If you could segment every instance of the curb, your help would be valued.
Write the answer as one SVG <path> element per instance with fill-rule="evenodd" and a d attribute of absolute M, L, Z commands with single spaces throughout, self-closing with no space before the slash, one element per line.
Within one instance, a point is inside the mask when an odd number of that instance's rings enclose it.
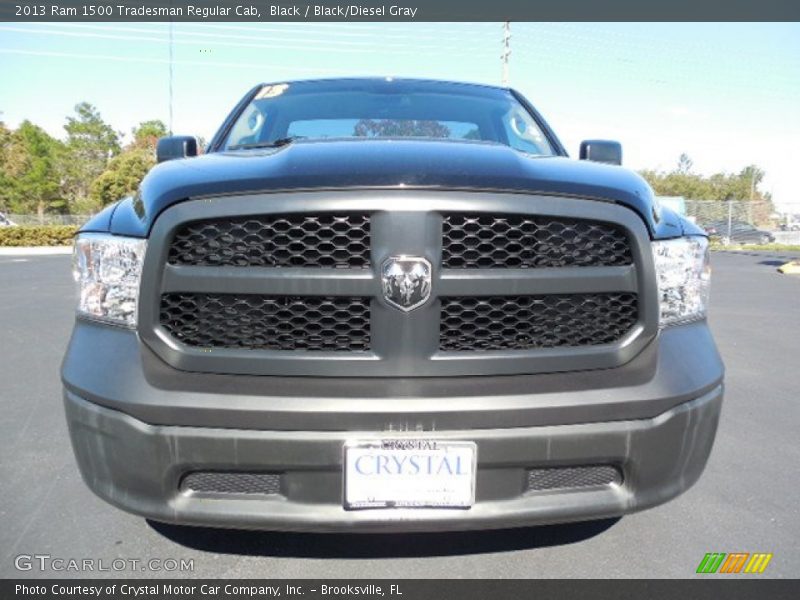
<path fill-rule="evenodd" d="M 0 256 L 37 256 L 60 255 L 72 254 L 72 246 L 56 246 L 54 247 L 0 247 Z"/>
<path fill-rule="evenodd" d="M 800 275 L 800 260 L 795 260 L 787 263 L 778 268 L 778 272 L 785 274 Z"/>

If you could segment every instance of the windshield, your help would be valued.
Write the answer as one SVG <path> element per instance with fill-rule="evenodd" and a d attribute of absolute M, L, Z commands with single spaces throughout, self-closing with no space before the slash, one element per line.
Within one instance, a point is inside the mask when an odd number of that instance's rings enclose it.
<path fill-rule="evenodd" d="M 228 135 L 224 149 L 233 150 L 278 145 L 297 140 L 388 138 L 440 139 L 499 143 L 530 154 L 549 156 L 555 154 L 546 137 L 534 119 L 510 92 L 500 89 L 458 84 L 380 80 L 343 80 L 338 81 L 267 85 L 261 89 L 235 122 Z"/>

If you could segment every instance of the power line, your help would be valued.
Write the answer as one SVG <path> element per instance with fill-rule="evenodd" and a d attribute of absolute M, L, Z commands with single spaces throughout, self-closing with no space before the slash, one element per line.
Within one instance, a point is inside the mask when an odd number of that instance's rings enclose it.
<path fill-rule="evenodd" d="M 421 36 L 415 33 L 410 35 L 404 34 L 399 35 L 372 33 L 360 34 L 360 37 L 369 38 L 356 41 L 350 41 L 338 39 L 330 39 L 331 31 L 336 31 L 330 27 L 323 30 L 316 30 L 312 33 L 318 35 L 324 32 L 325 36 L 320 36 L 324 41 L 343 46 L 347 46 L 375 48 L 377 41 L 384 47 L 390 46 L 407 47 L 411 41 L 424 40 L 434 40 L 438 43 L 452 38 L 454 44 L 462 46 L 464 37 L 464 33 L 455 33 L 451 36 L 444 35 L 432 36 Z M 77 23 L 35 23 L 37 27 L 73 30 L 77 28 L 82 29 L 128 33 L 142 33 L 156 35 L 160 35 L 164 33 L 164 28 L 149 29 L 124 25 L 118 26 Z M 199 30 L 190 29 L 195 24 L 185 23 L 180 26 L 185 31 L 177 30 L 175 34 L 193 37 L 264 41 L 264 35 L 252 35 L 208 33 L 206 30 L 212 27 L 212 24 L 202 24 Z M 297 40 L 297 35 L 302 34 L 307 37 L 311 32 L 304 33 L 296 30 L 264 28 L 239 28 L 254 34 L 277 33 L 281 37 L 271 36 L 271 41 L 291 42 Z M 348 33 L 335 33 L 335 38 L 348 37 Z M 432 46 L 423 46 L 423 48 L 439 47 L 440 43 Z M 387 39 L 393 39 L 398 40 L 387 43 Z M 154 22 L 154 26 L 160 25 Z"/>
<path fill-rule="evenodd" d="M 343 76 L 342 68 L 327 68 L 303 66 L 289 66 L 281 64 L 219 61 L 201 61 L 176 59 L 172 62 L 176 66 L 199 67 L 203 68 L 216 67 L 255 70 L 267 69 L 273 71 L 287 72 L 291 75 L 290 79 L 299 79 L 306 75 L 312 76 Z M 59 51 L 41 51 L 24 49 L 0 47 L 0 54 L 10 54 L 37 57 L 49 57 L 69 59 L 84 59 L 88 61 L 100 60 L 129 63 L 137 63 L 145 65 L 154 64 L 161 64 L 168 65 L 168 58 L 137 57 L 88 53 L 78 53 Z M 385 71 L 363 70 L 359 69 L 357 75 L 362 76 L 385 76 Z M 418 73 L 409 73 L 397 72 L 392 75 L 399 77 L 417 77 Z M 485 81 L 475 80 L 475 84 L 485 84 Z"/>
<path fill-rule="evenodd" d="M 169 26 L 169 134 L 173 136 L 173 111 L 174 101 L 173 90 L 174 68 L 174 50 L 173 27 L 173 21 L 170 19 Z"/>
<path fill-rule="evenodd" d="M 600 45 L 605 49 L 612 47 L 627 55 L 634 54 L 638 56 L 642 54 L 670 57 L 679 56 L 687 62 L 696 62 L 698 55 L 709 52 L 721 52 L 723 48 L 718 45 L 696 41 L 676 44 L 638 35 L 587 28 L 576 29 L 570 25 L 537 24 L 535 39 L 529 39 L 524 33 L 533 25 L 526 23 L 518 25 L 517 38 L 522 46 L 533 46 L 544 37 L 560 38 L 575 41 L 578 45 L 594 52 Z M 744 50 L 735 45 L 724 48 L 724 55 L 732 65 L 743 59 L 754 61 L 759 58 L 770 58 L 765 52 L 754 52 L 750 49 Z M 551 44 L 541 44 L 545 47 L 558 46 L 561 52 L 564 42 L 559 39 Z M 790 53 L 784 56 L 788 63 L 797 63 L 796 58 Z M 564 27 L 572 27 L 572 32 L 563 30 Z"/>
<path fill-rule="evenodd" d="M 168 64 L 168 58 L 152 58 L 94 54 L 48 51 L 41 51 L 11 48 L 0 48 L 0 53 L 32 56 L 95 60 L 103 60 L 132 63 L 153 64 Z M 332 74 L 339 70 L 308 67 L 291 67 L 284 65 L 253 63 L 208 61 L 174 60 L 174 65 L 180 65 L 204 67 L 222 67 L 256 69 L 268 69 L 286 71 L 294 73 L 299 72 L 323 73 Z"/>
<path fill-rule="evenodd" d="M 659 74 L 657 78 L 640 68 L 630 68 L 617 63 L 604 62 L 603 78 L 607 81 L 615 80 L 633 82 L 641 87 L 652 86 L 658 86 L 668 89 L 678 89 L 692 79 L 683 74 Z M 728 94 L 738 91 L 745 90 L 750 94 L 764 98 L 769 98 L 783 100 L 795 100 L 798 96 L 795 91 L 760 85 L 755 85 L 739 81 L 723 82 L 714 82 L 707 78 L 702 81 L 703 88 L 707 93 Z M 568 69 L 572 72 L 581 73 L 596 73 L 598 69 L 594 65 L 578 58 L 566 57 L 559 57 L 559 69 Z M 534 56 L 518 53 L 518 61 L 524 65 L 533 64 L 541 64 L 541 55 Z M 572 78 L 571 85 L 582 86 L 587 85 L 580 77 Z"/>
<path fill-rule="evenodd" d="M 415 37 L 421 36 L 431 39 L 442 39 L 442 27 L 425 28 L 417 24 L 393 23 L 384 23 L 382 27 L 369 26 L 362 23 L 351 23 L 345 24 L 335 23 L 313 24 L 287 23 L 282 26 L 286 28 L 291 27 L 295 32 L 310 31 L 314 30 L 327 32 L 339 30 L 338 35 L 349 37 L 364 37 L 369 36 L 382 38 L 394 36 L 406 37 L 410 34 Z M 282 31 L 279 29 L 265 27 L 260 23 L 255 23 L 251 26 L 224 25 L 215 23 L 196 24 L 203 29 L 210 28 L 224 30 L 253 31 Z M 475 28 L 484 29 L 488 33 L 495 23 L 452 23 L 448 25 L 461 31 L 453 31 L 452 35 L 459 36 L 458 42 L 464 42 L 464 31 L 469 31 Z M 402 28 L 409 28 L 407 32 L 403 33 Z M 307 26 L 314 29 L 301 29 Z M 363 31 L 354 31 L 356 28 Z"/>
<path fill-rule="evenodd" d="M 362 47 L 341 47 L 342 43 L 335 40 L 320 40 L 323 46 L 312 46 L 307 43 L 293 46 L 282 39 L 273 44 L 256 43 L 214 42 L 217 47 L 290 50 L 298 52 L 328 52 L 359 54 L 373 50 L 376 45 L 372 44 Z M 150 37 L 113 34 L 93 33 L 66 31 L 52 31 L 19 27 L 1 26 L 0 31 L 87 38 L 112 39 L 118 41 L 139 41 L 161 43 L 165 43 L 162 31 L 152 31 L 151 33 L 160 37 Z M 454 54 L 474 54 L 474 48 L 464 48 L 462 44 L 454 47 L 438 45 L 423 46 L 418 44 L 412 46 L 413 40 L 405 44 L 392 49 L 392 54 L 417 54 L 421 51 L 427 51 Z M 208 42 L 200 41 L 212 34 L 187 33 L 188 40 L 176 40 L 175 43 L 186 45 L 208 45 Z M 108 31 L 120 31 L 113 29 L 104 29 Z"/>

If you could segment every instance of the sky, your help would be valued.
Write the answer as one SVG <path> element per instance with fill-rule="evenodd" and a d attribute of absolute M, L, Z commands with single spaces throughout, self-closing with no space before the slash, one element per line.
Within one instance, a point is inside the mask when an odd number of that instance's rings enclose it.
<path fill-rule="evenodd" d="M 573 157 L 582 139 L 603 138 L 621 141 L 626 167 L 671 170 L 681 153 L 689 154 L 698 173 L 736 172 L 748 164 L 758 164 L 767 174 L 764 187 L 779 205 L 800 203 L 799 151 L 800 131 L 800 24 L 793 23 L 511 23 L 510 85 L 528 97 L 554 129 Z M 502 23 L 177 23 L 172 26 L 173 44 L 172 80 L 173 132 L 210 137 L 236 102 L 256 83 L 320 77 L 351 76 L 382 76 L 440 78 L 500 85 L 501 79 Z M 135 124 L 150 119 L 170 120 L 170 25 L 166 23 L 0 23 L 0 118 L 12 127 L 27 119 L 63 138 L 65 117 L 84 99 L 97 106 L 105 120 L 128 135 Z"/>

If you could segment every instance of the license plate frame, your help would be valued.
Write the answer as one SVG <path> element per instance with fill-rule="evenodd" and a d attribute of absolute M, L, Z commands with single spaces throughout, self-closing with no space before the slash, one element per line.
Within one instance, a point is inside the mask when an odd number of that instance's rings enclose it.
<path fill-rule="evenodd" d="M 384 438 L 369 440 L 354 440 L 344 443 L 342 475 L 343 479 L 342 503 L 345 510 L 417 508 L 457 509 L 467 510 L 474 505 L 477 474 L 477 445 L 474 441 L 445 440 L 430 438 Z M 416 456 L 419 469 L 414 473 L 412 456 Z M 368 456 L 367 461 L 356 465 L 359 456 Z M 376 467 L 381 473 L 375 474 Z"/>

